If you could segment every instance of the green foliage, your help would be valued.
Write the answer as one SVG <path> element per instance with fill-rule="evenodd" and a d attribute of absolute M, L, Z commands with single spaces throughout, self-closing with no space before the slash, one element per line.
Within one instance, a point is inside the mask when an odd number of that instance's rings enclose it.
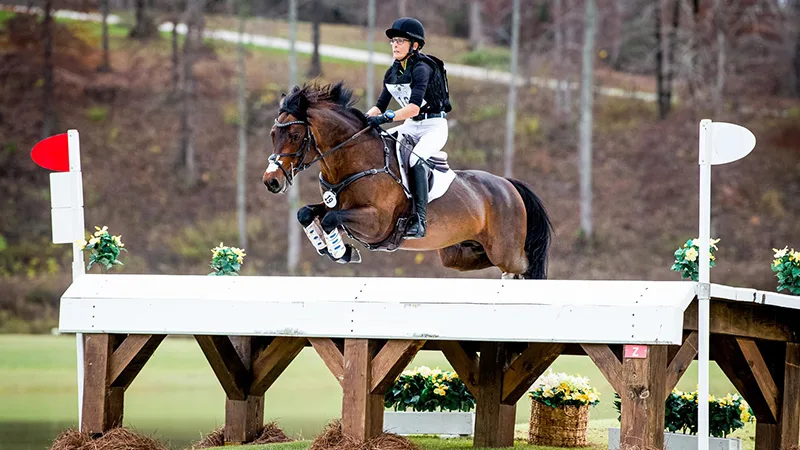
<path fill-rule="evenodd" d="M 778 284 L 777 291 L 786 290 L 795 295 L 800 295 L 800 252 L 793 249 L 789 251 L 787 246 L 780 250 L 772 249 L 775 251 L 774 258 L 777 258 L 771 263 L 771 268 L 778 280 Z"/>
<path fill-rule="evenodd" d="M 742 397 L 737 394 L 727 394 L 726 396 L 718 399 L 713 396 L 709 396 L 709 433 L 715 437 L 726 437 L 736 430 L 743 428 L 745 423 L 755 420 L 752 410 Z M 665 403 L 665 430 L 671 432 L 681 432 L 696 435 L 698 426 L 698 392 L 684 392 L 674 389 L 668 397 Z M 621 402 L 618 394 L 615 394 L 616 399 L 614 403 L 615 408 L 619 413 L 621 409 Z"/>
<path fill-rule="evenodd" d="M 461 59 L 461 63 L 468 65 L 494 69 L 507 70 L 510 66 L 511 55 L 510 54 L 510 50 L 505 48 L 495 48 L 491 49 L 487 48 L 485 49 L 475 50 L 465 54 Z"/>
<path fill-rule="evenodd" d="M 589 379 L 585 377 L 575 376 L 568 375 L 564 373 L 555 373 L 550 369 L 547 374 L 542 375 L 535 383 L 532 391 L 527 396 L 541 403 L 551 407 L 572 406 L 581 406 L 585 405 L 596 406 L 599 402 L 599 392 L 589 384 Z"/>
<path fill-rule="evenodd" d="M 121 240 L 121 236 L 113 236 L 109 234 L 105 225 L 102 229 L 96 226 L 95 229 L 97 230 L 89 240 L 82 243 L 82 249 L 90 253 L 90 258 L 87 267 L 89 271 L 94 264 L 100 264 L 105 272 L 115 265 L 124 265 L 118 258 L 122 250 L 128 252 Z"/>
<path fill-rule="evenodd" d="M 86 117 L 91 120 L 95 122 L 103 122 L 107 119 L 108 115 L 108 108 L 104 106 L 92 106 L 87 109 L 86 113 Z"/>
<path fill-rule="evenodd" d="M 224 246 L 221 241 L 219 246 L 212 249 L 212 258 L 210 266 L 214 271 L 208 275 L 223 276 L 228 275 L 237 276 L 246 255 L 242 249 Z"/>
<path fill-rule="evenodd" d="M 433 370 L 423 366 L 402 373 L 385 395 L 384 400 L 385 407 L 401 411 L 411 410 L 419 412 L 448 411 L 458 411 L 469 412 L 475 405 L 475 399 L 455 372 L 444 372 L 437 368 Z"/>
<path fill-rule="evenodd" d="M 686 241 L 682 248 L 677 249 L 674 253 L 675 260 L 671 268 L 671 270 L 681 273 L 681 279 L 689 278 L 694 281 L 698 281 L 699 271 L 699 266 L 698 262 L 699 256 L 699 239 L 695 238 Z M 709 267 L 716 267 L 715 256 L 712 251 L 717 250 L 716 244 L 720 239 L 711 239 L 709 251 L 710 253 L 710 260 Z"/>

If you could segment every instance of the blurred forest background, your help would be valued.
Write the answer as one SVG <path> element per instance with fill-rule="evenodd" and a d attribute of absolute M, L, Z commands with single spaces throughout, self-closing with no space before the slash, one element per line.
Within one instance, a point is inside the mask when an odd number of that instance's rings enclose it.
<path fill-rule="evenodd" d="M 373 105 L 391 54 L 384 32 L 398 16 L 415 16 L 426 25 L 426 52 L 442 57 L 448 66 L 453 112 L 449 115 L 450 137 L 446 149 L 454 169 L 481 169 L 522 179 L 531 185 L 547 206 L 556 231 L 550 259 L 549 278 L 677 280 L 681 276 L 669 270 L 673 251 L 697 233 L 698 123 L 702 118 L 738 123 L 751 129 L 758 139 L 755 151 L 744 160 L 713 169 L 712 237 L 721 238 L 712 282 L 774 290 L 778 283 L 770 269 L 773 247 L 800 246 L 800 0 L 166 0 L 32 0 L 4 3 L 0 9 L 0 284 L 0 332 L 48 332 L 57 325 L 58 299 L 70 282 L 70 247 L 51 244 L 48 172 L 30 161 L 30 149 L 41 138 L 76 128 L 81 134 L 86 226 L 106 225 L 126 243 L 122 273 L 208 274 L 212 247 L 220 243 L 245 247 L 244 275 L 448 277 L 500 277 L 497 268 L 464 274 L 441 267 L 436 252 L 363 253 L 364 264 L 342 266 L 317 255 L 293 217 L 299 205 L 320 201 L 316 169 L 302 174 L 289 195 L 269 195 L 260 181 L 272 148 L 269 134 L 281 94 L 297 83 L 345 81 L 359 95 L 361 110 Z M 246 44 L 238 38 L 245 33 L 275 38 Z M 363 53 L 374 54 L 374 64 L 364 62 Z"/>

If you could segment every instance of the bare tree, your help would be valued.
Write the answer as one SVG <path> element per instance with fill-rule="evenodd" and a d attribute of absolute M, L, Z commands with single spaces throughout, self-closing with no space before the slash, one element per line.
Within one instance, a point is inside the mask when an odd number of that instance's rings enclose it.
<path fill-rule="evenodd" d="M 717 54 L 716 77 L 716 82 L 713 90 L 714 108 L 715 116 L 719 116 L 722 112 L 724 106 L 723 101 L 726 79 L 725 75 L 727 54 L 727 40 L 725 34 L 725 27 L 723 13 L 723 2 L 720 0 L 714 0 L 713 7 L 714 20 L 716 28 Z"/>
<path fill-rule="evenodd" d="M 239 38 L 237 49 L 238 83 L 237 99 L 239 120 L 238 129 L 239 151 L 237 165 L 237 208 L 239 239 L 239 248 L 247 249 L 247 233 L 246 184 L 247 175 L 246 170 L 246 165 L 248 145 L 247 140 L 247 128 L 248 118 L 246 100 L 246 69 L 244 39 L 245 22 L 248 13 L 246 0 L 239 0 L 238 10 L 239 20 Z"/>
<path fill-rule="evenodd" d="M 790 24 L 794 35 L 793 39 L 794 47 L 792 62 L 793 94 L 800 99 L 800 0 L 794 0 L 791 5 L 790 14 Z"/>
<path fill-rule="evenodd" d="M 510 79 L 507 104 L 506 109 L 506 131 L 505 142 L 504 177 L 511 177 L 513 173 L 514 147 L 514 137 L 516 113 L 516 88 L 518 72 L 520 12 L 520 0 L 513 0 L 512 13 L 512 30 Z"/>
<path fill-rule="evenodd" d="M 293 188 L 289 189 L 287 197 L 288 205 L 287 229 L 288 237 L 287 266 L 289 274 L 296 275 L 300 256 L 300 231 L 296 216 L 296 213 L 299 208 L 299 196 L 300 186 L 299 179 L 295 178 Z M 297 0 L 289 0 L 289 35 L 290 45 L 289 58 L 290 62 L 289 83 L 290 89 L 298 83 L 298 75 L 295 46 L 297 37 Z"/>
<path fill-rule="evenodd" d="M 110 72 L 111 68 L 109 50 L 109 33 L 108 26 L 109 4 L 109 0 L 101 0 L 100 2 L 102 17 L 102 40 L 103 58 L 98 70 L 100 72 Z"/>
<path fill-rule="evenodd" d="M 580 127 L 579 131 L 580 139 L 579 157 L 580 185 L 580 202 L 581 206 L 580 221 L 582 234 L 588 240 L 593 236 L 592 209 L 592 137 L 593 117 L 592 113 L 593 101 L 593 81 L 594 47 L 596 28 L 596 9 L 595 0 L 586 0 L 584 16 L 584 40 L 582 56 L 582 72 L 580 106 Z"/>
<path fill-rule="evenodd" d="M 485 37 L 483 29 L 482 12 L 483 0 L 470 0 L 469 9 L 469 48 L 472 50 L 480 50 L 484 45 Z"/>
<path fill-rule="evenodd" d="M 140 40 L 144 40 L 149 39 L 158 35 L 158 31 L 151 16 L 147 12 L 145 0 L 135 0 L 135 24 L 129 33 L 129 37 Z"/>
<path fill-rule="evenodd" d="M 406 17 L 407 15 L 407 0 L 398 0 L 398 16 L 401 17 Z"/>
<path fill-rule="evenodd" d="M 43 32 L 43 51 L 44 55 L 43 78 L 43 109 L 42 138 L 51 136 L 56 128 L 57 120 L 54 104 L 55 100 L 54 91 L 53 43 L 53 39 L 52 0 L 45 0 L 44 5 L 44 16 L 42 24 Z"/>
<path fill-rule="evenodd" d="M 369 55 L 367 67 L 367 98 L 365 106 L 365 109 L 369 109 L 371 103 L 376 100 L 375 93 L 374 68 L 374 46 L 375 38 L 376 16 L 376 0 L 368 0 L 368 49 Z"/>
<path fill-rule="evenodd" d="M 171 35 L 172 61 L 172 92 L 177 93 L 179 88 L 180 78 L 180 68 L 179 45 L 178 32 L 177 27 L 179 20 L 179 16 L 177 12 L 173 13 L 172 21 L 173 25 Z"/>
<path fill-rule="evenodd" d="M 310 79 L 322 75 L 322 71 L 319 51 L 320 41 L 320 30 L 322 15 L 323 14 L 321 2 L 320 0 L 312 0 L 311 4 L 312 28 L 312 35 L 313 49 L 309 67 L 307 74 Z"/>
<path fill-rule="evenodd" d="M 187 0 L 185 16 L 185 21 L 187 28 L 182 53 L 182 67 L 180 87 L 180 128 L 179 165 L 184 171 L 184 184 L 190 186 L 196 185 L 197 175 L 194 136 L 193 112 L 194 106 L 194 89 L 195 81 L 193 71 L 194 61 L 197 51 L 197 35 L 193 32 L 196 28 L 202 15 L 204 0 Z"/>
<path fill-rule="evenodd" d="M 564 79 L 566 77 L 565 64 L 565 57 L 564 53 L 565 49 L 564 42 L 564 17 L 562 0 L 553 0 L 554 34 L 554 45 L 555 55 L 554 55 L 558 79 L 554 97 L 556 115 L 562 118 L 565 114 L 567 109 L 565 89 L 568 89 L 568 81 Z"/>
<path fill-rule="evenodd" d="M 658 99 L 658 108 L 659 118 L 663 120 L 666 116 L 668 111 L 668 105 L 665 105 L 664 64 L 665 60 L 663 51 L 664 45 L 662 37 L 662 13 L 661 0 L 653 0 L 654 12 L 655 17 L 654 24 L 655 50 L 656 54 L 655 58 L 656 64 L 656 87 Z"/>

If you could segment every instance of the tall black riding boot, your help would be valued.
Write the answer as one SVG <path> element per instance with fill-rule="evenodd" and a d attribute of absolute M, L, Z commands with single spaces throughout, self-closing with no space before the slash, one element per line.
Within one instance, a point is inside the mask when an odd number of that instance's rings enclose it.
<path fill-rule="evenodd" d="M 411 170 L 411 186 L 416 215 L 412 217 L 412 222 L 406 233 L 406 238 L 411 239 L 422 238 L 426 236 L 426 212 L 428 200 L 428 179 L 429 169 L 427 164 L 420 159 Z"/>

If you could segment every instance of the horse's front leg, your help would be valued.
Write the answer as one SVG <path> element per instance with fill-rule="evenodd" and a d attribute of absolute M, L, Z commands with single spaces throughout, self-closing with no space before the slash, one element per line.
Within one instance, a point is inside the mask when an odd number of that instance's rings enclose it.
<path fill-rule="evenodd" d="M 326 214 L 327 210 L 323 203 L 319 203 L 305 206 L 298 210 L 297 217 L 304 230 L 307 237 L 320 255 L 330 255 L 324 236 L 324 233 L 318 219 L 320 219 Z"/>

